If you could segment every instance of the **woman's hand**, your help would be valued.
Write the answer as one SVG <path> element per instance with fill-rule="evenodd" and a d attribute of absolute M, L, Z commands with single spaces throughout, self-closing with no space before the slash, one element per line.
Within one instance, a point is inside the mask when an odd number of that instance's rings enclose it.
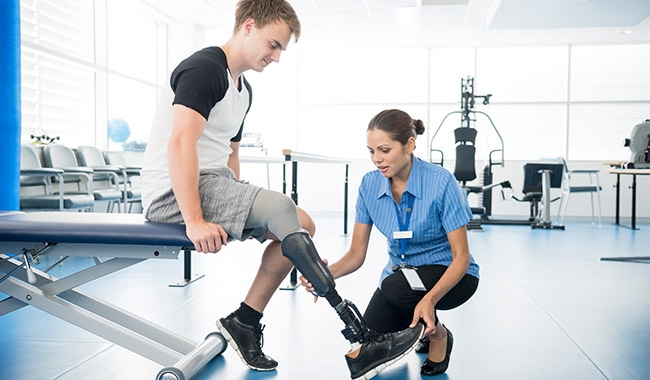
<path fill-rule="evenodd" d="M 425 296 L 419 301 L 414 310 L 413 318 L 412 322 L 410 326 L 412 328 L 416 326 L 420 319 L 424 320 L 426 327 L 424 331 L 424 336 L 429 335 L 435 333 L 436 328 L 434 311 L 435 303 L 430 298 Z"/>
<path fill-rule="evenodd" d="M 302 286 L 304 287 L 306 291 L 313 294 L 314 290 L 313 286 L 309 281 L 309 280 L 302 275 L 299 278 Z M 322 259 L 323 262 L 327 267 L 328 263 L 327 259 Z M 317 301 L 319 297 L 315 295 L 314 299 L 314 303 L 317 302 Z"/>

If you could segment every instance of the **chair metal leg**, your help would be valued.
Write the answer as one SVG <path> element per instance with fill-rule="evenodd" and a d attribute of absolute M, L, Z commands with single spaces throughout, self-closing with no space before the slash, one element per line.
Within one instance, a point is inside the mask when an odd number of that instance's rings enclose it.
<path fill-rule="evenodd" d="M 601 203 L 600 190 L 598 190 L 597 192 L 596 190 L 596 195 L 598 202 L 598 225 L 599 227 L 602 226 L 602 210 Z M 592 203 L 592 211 L 593 209 L 593 201 Z M 592 194 L 592 200 L 593 198 L 593 192 Z M 593 215 L 593 210 L 592 213 Z"/>
<path fill-rule="evenodd" d="M 558 214 L 559 221 L 557 222 L 561 225 L 563 225 L 567 210 L 568 210 L 568 205 L 570 196 L 570 192 L 564 192 L 560 200 L 560 204 Z"/>

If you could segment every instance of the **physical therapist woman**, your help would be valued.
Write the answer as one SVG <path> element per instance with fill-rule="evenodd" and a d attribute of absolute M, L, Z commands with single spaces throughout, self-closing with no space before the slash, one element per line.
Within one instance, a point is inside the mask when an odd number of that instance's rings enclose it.
<path fill-rule="evenodd" d="M 424 161 L 413 155 L 416 144 L 416 136 L 425 133 L 422 120 L 414 120 L 402 110 L 391 109 L 380 112 L 370 121 L 367 131 L 367 146 L 372 161 L 377 169 L 365 174 L 359 189 L 351 247 L 342 258 L 328 267 L 336 279 L 349 274 L 361 267 L 366 257 L 373 224 L 386 237 L 388 245 L 388 262 L 381 273 L 379 285 L 368 305 L 364 317 L 369 328 L 381 332 L 393 332 L 402 330 L 423 320 L 427 327 L 417 352 L 428 354 L 421 368 L 422 375 L 436 375 L 444 373 L 448 367 L 453 344 L 453 336 L 450 330 L 438 320 L 436 311 L 454 309 L 467 301 L 476 292 L 479 281 L 479 267 L 470 253 L 466 227 L 472 216 L 465 193 L 449 171 L 439 166 Z M 300 280 L 307 291 L 312 291 L 311 283 L 304 277 Z"/>

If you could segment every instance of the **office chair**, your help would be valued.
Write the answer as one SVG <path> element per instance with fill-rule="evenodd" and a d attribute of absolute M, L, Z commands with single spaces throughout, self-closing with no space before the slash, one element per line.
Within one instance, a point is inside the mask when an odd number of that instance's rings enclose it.
<path fill-rule="evenodd" d="M 561 226 L 564 221 L 568 207 L 568 205 L 571 194 L 586 193 L 590 194 L 592 223 L 595 222 L 594 195 L 595 195 L 598 201 L 598 225 L 602 226 L 601 202 L 600 193 L 602 189 L 599 182 L 599 170 L 579 169 L 570 170 L 564 157 L 557 158 L 562 164 L 564 168 L 562 186 L 562 196 L 560 202 L 560 206 L 558 214 L 558 222 Z"/>

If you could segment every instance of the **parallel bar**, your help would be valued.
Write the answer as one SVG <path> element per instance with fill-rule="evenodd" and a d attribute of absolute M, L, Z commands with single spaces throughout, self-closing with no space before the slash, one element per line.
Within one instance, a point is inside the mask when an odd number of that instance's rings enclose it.
<path fill-rule="evenodd" d="M 292 182 L 291 197 L 295 203 L 297 206 L 298 204 L 298 191 L 297 193 L 298 185 L 298 162 L 293 160 L 292 165 Z"/>
<path fill-rule="evenodd" d="M 343 226 L 344 231 L 344 235 L 347 235 L 348 231 L 348 198 L 349 176 L 349 163 L 346 163 L 345 168 L 345 173 L 344 194 L 344 228 Z"/>
<path fill-rule="evenodd" d="M 616 203 L 615 220 L 615 224 L 618 225 L 620 224 L 620 173 L 616 173 Z"/>
<path fill-rule="evenodd" d="M 636 229 L 636 190 L 637 186 L 636 179 L 637 175 L 633 173 L 632 178 L 632 183 L 631 187 L 632 191 L 632 200 L 631 221 L 631 227 L 633 230 Z"/>
<path fill-rule="evenodd" d="M 325 163 L 339 163 L 344 164 L 351 163 L 349 159 L 340 158 L 318 155 L 307 153 L 294 151 L 289 149 L 284 149 L 282 153 L 286 156 L 290 156 L 292 161 L 297 162 L 302 162 Z"/>

